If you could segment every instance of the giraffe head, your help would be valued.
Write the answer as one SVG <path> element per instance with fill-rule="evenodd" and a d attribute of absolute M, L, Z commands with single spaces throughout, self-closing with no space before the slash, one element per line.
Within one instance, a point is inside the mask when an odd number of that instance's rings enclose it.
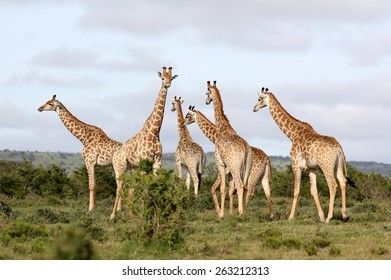
<path fill-rule="evenodd" d="M 172 101 L 172 106 L 171 111 L 173 111 L 173 112 L 177 110 L 178 110 L 179 106 L 181 106 L 182 103 L 183 105 L 184 100 L 181 100 L 181 97 L 177 98 L 176 95 Z"/>
<path fill-rule="evenodd" d="M 167 72 L 167 68 L 166 67 L 162 67 L 163 71 L 162 72 L 158 72 L 159 77 L 162 79 L 162 83 L 163 85 L 166 89 L 170 87 L 171 85 L 171 81 L 175 79 L 178 75 L 172 75 L 172 67 L 169 67 Z"/>
<path fill-rule="evenodd" d="M 190 105 L 187 113 L 185 117 L 185 124 L 188 125 L 193 123 L 196 122 L 196 112 L 194 108 L 195 107 Z"/>
<path fill-rule="evenodd" d="M 216 93 L 219 93 L 219 90 L 216 85 L 216 81 L 213 82 L 213 85 L 211 85 L 210 81 L 207 81 L 207 90 L 206 94 L 207 96 L 206 101 L 205 101 L 208 106 L 214 99 L 216 95 Z"/>
<path fill-rule="evenodd" d="M 56 95 L 53 95 L 52 99 L 51 99 L 48 101 L 43 105 L 38 108 L 39 113 L 40 112 L 45 111 L 56 111 L 59 106 L 60 108 L 61 104 L 57 99 L 56 101 Z"/>
<path fill-rule="evenodd" d="M 254 112 L 256 112 L 260 109 L 265 107 L 269 105 L 269 95 L 268 88 L 266 88 L 262 87 L 258 94 L 259 95 L 258 100 L 256 104 L 253 109 Z"/>

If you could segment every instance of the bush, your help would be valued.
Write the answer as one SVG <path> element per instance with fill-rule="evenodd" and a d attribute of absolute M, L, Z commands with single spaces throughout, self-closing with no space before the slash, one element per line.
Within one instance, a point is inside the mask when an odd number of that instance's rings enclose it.
<path fill-rule="evenodd" d="M 96 191 L 96 199 L 99 200 L 102 198 L 113 197 L 116 195 L 116 187 L 117 189 L 115 175 L 113 169 L 108 167 L 96 166 L 95 169 Z M 89 190 L 88 175 L 87 170 L 85 165 L 82 166 L 74 170 L 70 178 L 72 184 L 77 191 L 77 195 L 89 196 Z"/>
<path fill-rule="evenodd" d="M 132 196 L 125 195 L 123 199 L 128 203 L 132 219 L 136 225 L 135 235 L 140 241 L 146 245 L 151 244 L 158 244 L 170 249 L 176 249 L 182 245 L 184 240 L 182 234 L 185 227 L 185 211 L 189 208 L 191 197 L 190 192 L 187 192 L 186 187 L 183 181 L 173 174 L 172 170 L 161 169 L 157 171 L 155 176 L 152 172 L 153 161 L 147 160 L 142 160 L 137 170 L 132 171 L 131 176 L 122 178 L 125 184 L 125 188 L 124 193 L 128 194 L 131 189 L 135 190 Z"/>
<path fill-rule="evenodd" d="M 88 260 L 95 259 L 95 251 L 92 243 L 86 236 L 85 232 L 79 229 L 70 229 L 65 232 L 63 237 L 58 240 L 55 244 L 54 251 L 54 259 L 61 260 Z"/>
<path fill-rule="evenodd" d="M 46 168 L 42 167 L 43 166 L 34 167 L 31 161 L 27 160 L 23 160 L 22 162 L 0 161 L 0 192 L 10 197 L 23 198 L 28 194 L 31 193 L 42 196 L 47 195 L 55 195 L 63 198 L 64 197 L 74 194 L 74 190 L 72 190 L 69 179 L 64 168 L 59 167 L 55 165 L 52 165 Z"/>
<path fill-rule="evenodd" d="M 48 236 L 48 233 L 45 227 L 46 226 L 32 224 L 23 222 L 13 222 L 8 225 L 4 230 L 1 237 L 2 241 L 6 243 L 12 239 L 15 239 L 26 240 L 31 238 L 46 237 Z"/>
<path fill-rule="evenodd" d="M 6 215 L 8 217 L 10 217 L 12 213 L 12 208 L 8 205 L 9 204 L 3 201 L 0 201 L 0 214 L 2 213 Z"/>

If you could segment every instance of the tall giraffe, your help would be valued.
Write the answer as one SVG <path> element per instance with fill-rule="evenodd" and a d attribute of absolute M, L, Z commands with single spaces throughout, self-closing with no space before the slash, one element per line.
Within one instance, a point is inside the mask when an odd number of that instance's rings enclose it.
<path fill-rule="evenodd" d="M 230 124 L 224 112 L 223 105 L 219 90 L 216 86 L 216 80 L 212 85 L 209 80 L 207 83 L 207 93 L 206 104 L 209 105 L 212 101 L 214 105 L 214 110 L 215 122 L 217 130 L 216 147 L 215 158 L 217 165 L 219 174 L 221 181 L 220 185 L 221 199 L 221 208 L 219 214 L 220 219 L 224 219 L 225 187 L 225 176 L 227 167 L 232 177 L 233 183 L 237 189 L 238 203 L 238 210 L 239 214 L 243 213 L 245 205 L 243 202 L 243 196 L 245 188 L 247 184 L 252 162 L 252 152 L 250 147 L 246 141 L 237 134 Z"/>
<path fill-rule="evenodd" d="M 262 108 L 267 106 L 272 116 L 276 123 L 285 135 L 291 140 L 292 144 L 290 154 L 292 161 L 292 168 L 294 176 L 294 194 L 291 212 L 289 218 L 290 220 L 294 218 L 298 198 L 300 191 L 300 183 L 302 170 L 309 169 L 310 185 L 310 190 L 317 208 L 319 217 L 322 222 L 326 221 L 327 223 L 332 219 L 335 195 L 338 185 L 335 178 L 337 177 L 341 187 L 342 199 L 342 212 L 343 218 L 346 222 L 348 219 L 346 208 L 346 182 L 355 187 L 354 183 L 347 177 L 346 160 L 342 147 L 335 138 L 318 134 L 308 123 L 298 120 L 290 115 L 281 105 L 277 99 L 268 89 L 262 88 L 259 93 L 258 101 L 253 110 L 255 112 Z M 328 215 L 326 220 L 319 201 L 316 183 L 316 174 L 319 167 L 324 174 L 328 185 L 330 194 L 329 209 Z"/>
<path fill-rule="evenodd" d="M 181 97 L 177 98 L 175 97 L 172 103 L 172 107 L 171 111 L 177 111 L 177 125 L 179 136 L 179 140 L 175 155 L 176 161 L 176 169 L 180 178 L 182 177 L 182 165 L 187 169 L 187 177 L 186 182 L 187 188 L 189 191 L 191 180 L 193 180 L 195 197 L 198 195 L 198 191 L 201 181 L 201 177 L 205 163 L 206 158 L 203 150 L 201 146 L 194 142 L 187 128 L 183 115 L 182 106 L 183 100 L 181 100 Z"/>
<path fill-rule="evenodd" d="M 95 165 L 104 166 L 111 166 L 114 154 L 118 152 L 122 145 L 122 144 L 108 137 L 102 129 L 85 123 L 74 117 L 60 101 L 56 99 L 56 95 L 52 95 L 54 96 L 37 110 L 40 112 L 45 111 L 55 111 L 58 115 L 65 126 L 74 136 L 80 140 L 83 145 L 82 154 L 88 174 L 89 184 L 89 211 L 91 211 L 95 206 L 96 187 L 95 174 Z"/>
<path fill-rule="evenodd" d="M 253 155 L 252 161 L 252 165 L 248 180 L 248 184 L 245 204 L 247 205 L 249 201 L 253 198 L 255 191 L 256 185 L 260 179 L 268 203 L 270 219 L 272 219 L 274 215 L 272 210 L 271 193 L 270 185 L 271 171 L 271 165 L 269 157 L 260 149 L 255 147 L 251 147 Z M 200 129 L 213 144 L 216 144 L 217 134 L 217 128 L 206 116 L 199 111 L 194 109 L 194 106 L 190 106 L 185 118 L 186 124 L 197 123 Z M 220 209 L 216 193 L 216 189 L 221 181 L 219 174 L 216 183 L 212 186 L 211 190 L 217 213 Z M 233 213 L 233 184 L 230 184 L 229 196 L 230 204 L 230 212 Z"/>
<path fill-rule="evenodd" d="M 150 159 L 155 161 L 153 166 L 154 172 L 161 167 L 162 161 L 162 146 L 160 142 L 160 131 L 163 120 L 168 87 L 169 88 L 172 82 L 178 75 L 172 75 L 172 67 L 167 68 L 163 66 L 163 71 L 157 73 L 162 80 L 162 82 L 157 99 L 152 112 L 145 122 L 142 129 L 135 135 L 126 141 L 122 146 L 118 153 L 114 157 L 114 168 L 117 180 L 117 193 L 113 211 L 111 215 L 111 220 L 115 217 L 119 201 L 120 203 L 120 193 L 123 186 L 123 181 L 119 180 L 119 176 L 137 165 L 141 159 Z"/>

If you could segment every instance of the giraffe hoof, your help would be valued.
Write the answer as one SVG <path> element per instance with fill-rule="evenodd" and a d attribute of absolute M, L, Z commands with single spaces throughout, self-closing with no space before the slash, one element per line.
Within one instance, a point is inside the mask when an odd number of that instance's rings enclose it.
<path fill-rule="evenodd" d="M 345 223 L 349 221 L 350 219 L 350 217 L 348 216 L 344 217 L 343 218 L 343 222 L 345 222 Z"/>

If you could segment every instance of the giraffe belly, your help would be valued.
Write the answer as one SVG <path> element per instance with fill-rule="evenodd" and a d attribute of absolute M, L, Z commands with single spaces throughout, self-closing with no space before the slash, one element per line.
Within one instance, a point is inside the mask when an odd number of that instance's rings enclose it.
<path fill-rule="evenodd" d="M 309 169 L 313 169 L 318 167 L 318 163 L 316 159 L 317 158 L 308 157 L 304 155 L 300 155 L 298 158 L 297 163 L 298 161 L 298 165 L 301 169 L 305 169 L 305 170 Z"/>

